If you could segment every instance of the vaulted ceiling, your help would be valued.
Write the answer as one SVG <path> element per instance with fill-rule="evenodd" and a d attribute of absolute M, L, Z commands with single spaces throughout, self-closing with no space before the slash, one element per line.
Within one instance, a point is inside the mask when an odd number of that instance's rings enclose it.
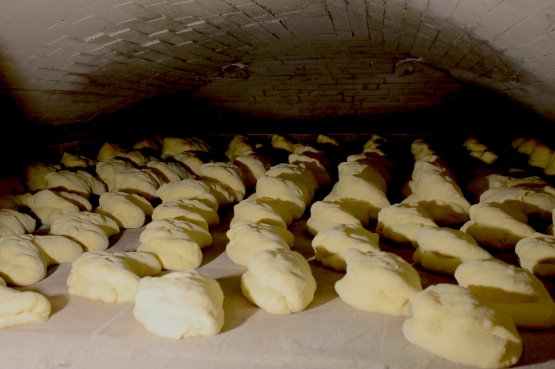
<path fill-rule="evenodd" d="M 114 112 L 152 98 L 186 92 L 193 97 L 227 109 L 254 115 L 280 118 L 361 115 L 377 112 L 403 112 L 443 103 L 455 97 L 469 85 L 483 87 L 520 103 L 550 120 L 555 120 L 555 1 L 549 0 L 151 0 L 19 0 L 2 2 L 0 13 L 0 74 L 4 91 L 28 117 L 37 122 L 53 125 L 90 120 L 100 114 Z"/>

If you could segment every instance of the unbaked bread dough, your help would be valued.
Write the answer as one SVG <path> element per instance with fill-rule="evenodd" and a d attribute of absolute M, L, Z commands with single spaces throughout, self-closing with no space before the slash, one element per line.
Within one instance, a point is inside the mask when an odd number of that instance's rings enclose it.
<path fill-rule="evenodd" d="M 356 249 L 350 249 L 344 252 L 344 256 L 347 266 L 345 275 L 335 283 L 335 289 L 342 301 L 362 311 L 398 316 L 407 316 L 410 312 L 409 300 L 413 295 L 422 290 L 420 277 L 417 271 L 401 257 L 393 253 L 382 251 L 363 252 Z"/>
<path fill-rule="evenodd" d="M 272 250 L 266 250 L 258 252 L 249 260 L 246 271 L 241 277 L 241 289 L 244 296 L 251 302 L 267 312 L 274 314 L 289 314 L 299 312 L 305 309 L 313 300 L 317 285 L 307 261 L 300 253 L 284 248 Z"/>
<path fill-rule="evenodd" d="M 415 162 L 411 180 L 408 183 L 411 193 L 410 197 L 406 198 L 403 202 L 418 204 L 421 207 L 426 208 L 436 223 L 448 225 L 455 225 L 462 224 L 467 221 L 469 217 L 468 213 L 470 204 L 466 199 L 457 183 L 448 169 L 440 165 L 423 160 L 418 160 Z"/>
<path fill-rule="evenodd" d="M 25 237 L 33 235 L 17 235 L 15 236 L 6 236 L 0 238 L 0 277 L 6 281 L 9 285 L 24 286 L 29 286 L 45 278 L 49 261 L 48 257 L 33 241 L 31 237 Z"/>
<path fill-rule="evenodd" d="M 285 163 L 281 163 L 271 167 L 266 171 L 265 176 L 271 177 L 275 177 L 292 181 L 293 182 L 303 189 L 303 197 L 307 205 L 311 201 L 318 186 L 318 182 L 312 173 L 307 169 L 297 164 Z"/>
<path fill-rule="evenodd" d="M 144 155 L 141 151 L 135 150 L 130 150 L 132 151 L 127 151 L 119 154 L 113 159 L 119 159 L 127 161 L 131 163 L 135 166 L 137 167 L 141 167 L 145 166 L 148 162 L 154 159 L 153 157 L 149 157 Z"/>
<path fill-rule="evenodd" d="M 379 235 L 368 230 L 359 225 L 345 224 L 336 224 L 336 225 L 326 228 L 316 234 L 311 243 L 315 253 L 315 258 L 324 265 L 332 268 L 338 271 L 345 271 L 347 266 L 344 257 L 344 253 L 350 249 L 355 249 L 364 252 L 380 251 L 379 240 Z"/>
<path fill-rule="evenodd" d="M 428 211 L 414 204 L 398 203 L 381 209 L 377 218 L 376 232 L 385 238 L 403 244 L 409 244 L 417 248 L 417 236 L 421 229 L 426 226 L 437 227 L 437 225 L 432 218 Z"/>
<path fill-rule="evenodd" d="M 254 188 L 258 179 L 258 178 L 262 177 L 271 166 L 270 162 L 266 159 L 261 156 L 254 153 L 246 154 L 235 156 L 232 162 L 239 167 L 244 182 L 247 189 Z"/>
<path fill-rule="evenodd" d="M 470 220 L 464 224 L 460 229 L 469 234 L 481 245 L 501 249 L 512 249 L 520 239 L 533 235 L 536 231 L 532 227 L 527 224 L 527 218 L 525 214 L 513 208 L 498 204 L 478 203 L 472 205 L 469 212 L 470 216 Z"/>
<path fill-rule="evenodd" d="M 10 209 L 0 209 L 0 237 L 12 235 L 24 234 L 29 233 L 34 233 L 36 226 L 36 220 L 28 214 L 20 212 L 16 210 Z"/>
<path fill-rule="evenodd" d="M 520 266 L 525 269 L 536 275 L 544 277 L 555 277 L 555 237 L 546 235 L 539 233 L 537 233 L 531 236 L 523 238 L 516 243 L 515 250 L 516 254 L 518 257 Z"/>
<path fill-rule="evenodd" d="M 112 218 L 102 214 L 91 212 L 68 212 L 55 220 L 52 224 L 50 229 L 50 233 L 56 235 L 62 235 L 79 242 L 86 251 L 106 250 L 109 246 L 109 239 L 120 231 L 118 223 Z"/>
<path fill-rule="evenodd" d="M 495 173 L 479 176 L 470 182 L 467 188 L 478 200 L 481 194 L 487 190 L 502 187 L 519 188 L 532 190 L 545 188 L 548 184 L 546 181 L 537 176 L 517 177 Z"/>
<path fill-rule="evenodd" d="M 209 144 L 203 140 L 199 138 L 195 137 L 165 137 L 162 142 L 162 151 L 161 155 L 162 159 L 166 159 L 171 157 L 175 157 L 175 155 L 185 152 L 193 151 L 206 152 L 210 152 L 211 148 Z"/>
<path fill-rule="evenodd" d="M 346 224 L 364 227 L 368 225 L 368 213 L 362 208 L 352 206 L 350 207 L 339 202 L 322 201 L 313 202 L 310 208 L 310 215 L 306 223 L 308 232 L 313 236 L 329 227 L 341 224 Z"/>
<path fill-rule="evenodd" d="M 107 142 L 102 145 L 97 153 L 96 159 L 100 162 L 101 161 L 105 161 L 113 159 L 117 156 L 126 152 L 124 148 L 119 145 Z"/>
<path fill-rule="evenodd" d="M 412 316 L 403 322 L 402 331 L 405 338 L 411 343 L 452 362 L 482 368 L 505 368 L 510 367 L 518 362 L 522 354 L 523 344 L 519 333 L 511 318 L 497 311 L 482 301 L 466 288 L 452 284 L 440 283 L 428 287 L 412 296 L 410 302 L 412 309 Z"/>
<path fill-rule="evenodd" d="M 220 221 L 218 212 L 213 208 L 200 200 L 194 199 L 181 199 L 175 200 L 165 201 L 156 206 L 152 214 L 152 220 L 165 219 L 170 219 L 172 218 L 186 220 L 190 221 L 208 229 L 210 227 L 219 224 Z"/>
<path fill-rule="evenodd" d="M 53 190 L 75 193 L 87 198 L 89 198 L 92 194 L 99 195 L 106 191 L 104 183 L 86 171 L 80 170 L 74 171 L 64 170 L 49 173 L 45 176 L 46 184 L 46 188 Z"/>
<path fill-rule="evenodd" d="M 87 157 L 88 156 L 78 154 L 74 154 L 69 152 L 64 152 L 61 157 L 60 162 L 63 167 L 73 169 L 86 169 L 95 165 L 96 161 Z"/>
<path fill-rule="evenodd" d="M 65 236 L 59 235 L 21 235 L 20 238 L 29 240 L 37 246 L 48 258 L 48 265 L 70 263 L 77 259 L 84 251 L 80 243 Z"/>
<path fill-rule="evenodd" d="M 188 171 L 185 167 L 180 164 L 176 162 L 171 162 L 155 161 L 153 160 L 146 163 L 145 167 L 148 168 L 156 173 L 158 177 L 162 179 L 164 183 L 172 182 L 181 180 L 187 178 L 193 178 L 193 174 Z"/>
<path fill-rule="evenodd" d="M 253 146 L 249 143 L 249 139 L 243 135 L 237 134 L 229 141 L 227 149 L 224 154 L 232 162 L 237 156 L 248 155 L 255 153 Z"/>
<path fill-rule="evenodd" d="M 195 175 L 195 176 L 200 177 L 200 167 L 207 161 L 201 157 L 198 152 L 183 152 L 174 155 L 173 158 L 175 161 L 181 164 L 189 171 Z"/>
<path fill-rule="evenodd" d="M 212 208 L 217 211 L 219 207 L 219 200 L 209 185 L 203 181 L 196 179 L 185 179 L 164 184 L 158 188 L 157 195 L 163 202 L 174 201 L 184 199 L 196 199 L 201 201 Z"/>
<path fill-rule="evenodd" d="M 241 197 L 238 193 L 227 185 L 223 183 L 218 181 L 214 181 L 206 179 L 202 179 L 204 183 L 208 185 L 212 193 L 216 196 L 219 206 L 223 207 L 227 207 L 232 205 L 238 202 Z"/>
<path fill-rule="evenodd" d="M 242 176 L 240 168 L 235 164 L 228 162 L 210 162 L 203 164 L 200 168 L 200 177 L 205 180 L 222 183 L 232 190 L 234 202 L 242 201 L 246 192 L 246 188 Z"/>
<path fill-rule="evenodd" d="M 140 281 L 135 300 L 133 311 L 134 318 L 143 325 L 147 331 L 156 335 L 176 339 L 211 336 L 219 333 L 224 323 L 224 311 L 223 307 L 224 295 L 219 283 L 214 279 L 194 270 L 171 272 L 159 277 L 145 277 Z"/>
<path fill-rule="evenodd" d="M 0 278 L 0 329 L 8 328 L 25 324 L 36 324 L 48 320 L 51 314 L 51 303 L 45 296 L 37 292 L 31 291 L 21 291 L 7 286 L 5 281 Z"/>
<path fill-rule="evenodd" d="M 200 266 L 203 258 L 202 248 L 208 246 L 212 243 L 212 236 L 206 229 L 194 223 L 188 221 L 177 219 L 162 219 L 158 220 L 154 220 L 148 224 L 142 232 L 139 238 L 139 244 L 137 251 L 149 252 L 155 255 L 158 259 L 163 269 L 168 270 L 176 271 L 196 268 Z"/>
<path fill-rule="evenodd" d="M 203 229 L 208 230 L 209 226 L 205 218 L 198 212 L 189 208 L 183 207 L 179 205 L 175 200 L 170 202 L 164 203 L 159 204 L 154 210 L 152 216 L 152 220 L 171 219 L 177 219 L 186 221 L 191 222 L 203 228 Z"/>
<path fill-rule="evenodd" d="M 46 189 L 47 187 L 46 179 L 45 178 L 47 174 L 61 170 L 61 166 L 59 165 L 50 164 L 38 162 L 27 164 L 24 169 L 24 179 L 25 185 L 28 191 L 33 192 Z"/>
<path fill-rule="evenodd" d="M 292 153 L 288 157 L 288 161 L 289 163 L 298 165 L 310 171 L 313 175 L 316 180 L 317 184 L 317 188 L 321 189 L 331 184 L 331 177 L 323 163 L 319 160 L 315 158 L 308 155 Z"/>
<path fill-rule="evenodd" d="M 550 220 L 552 215 L 552 211 L 555 210 L 555 196 L 551 193 L 544 192 L 543 189 L 531 189 L 511 187 L 498 187 L 485 190 L 480 196 L 480 202 L 489 203 L 495 203 L 517 209 L 527 215 L 537 214 L 541 219 Z"/>
<path fill-rule="evenodd" d="M 491 259 L 487 260 L 473 260 L 462 263 L 456 270 L 454 275 L 459 285 L 467 288 L 497 310 L 511 317 L 518 327 L 538 329 L 547 329 L 555 327 L 555 303 L 542 281 L 529 271 L 504 262 L 498 259 Z"/>
<path fill-rule="evenodd" d="M 117 159 L 111 159 L 104 161 L 99 161 L 95 166 L 95 170 L 97 175 L 100 179 L 106 186 L 109 189 L 113 189 L 115 184 L 114 179 L 115 174 L 119 172 L 123 172 L 131 169 L 135 169 L 133 165 L 123 160 Z"/>
<path fill-rule="evenodd" d="M 136 193 L 151 201 L 157 198 L 157 189 L 162 185 L 161 179 L 154 174 L 147 171 L 135 168 L 115 172 L 113 178 L 113 184 L 109 191 L 112 192 L 123 192 Z"/>
<path fill-rule="evenodd" d="M 119 192 L 106 192 L 98 198 L 99 205 L 95 210 L 95 212 L 111 217 L 117 222 L 119 227 L 123 229 L 138 228 L 144 225 L 148 216 L 152 215 L 154 209 L 151 203 L 143 197 L 135 193 Z"/>
<path fill-rule="evenodd" d="M 149 150 L 153 152 L 157 152 L 160 150 L 159 143 L 155 140 L 147 138 L 135 142 L 132 146 L 133 150 Z"/>
<path fill-rule="evenodd" d="M 384 179 L 386 183 L 390 182 L 392 178 L 388 170 L 394 167 L 393 163 L 391 162 L 381 150 L 376 149 L 371 151 L 364 151 L 359 154 L 353 154 L 346 157 L 346 162 L 350 163 L 350 162 L 363 164 L 363 166 L 367 165 L 371 167 L 373 170 L 378 172 L 380 176 Z M 344 175 L 353 175 L 357 173 L 346 171 Z M 367 175 L 361 172 L 363 176 Z M 376 180 L 371 180 L 372 182 L 376 182 Z M 372 177 L 375 174 L 371 174 Z M 341 163 L 338 165 L 342 165 Z"/>
<path fill-rule="evenodd" d="M 75 194 L 63 193 L 45 189 L 37 192 L 28 198 L 26 205 L 29 207 L 32 212 L 39 220 L 42 225 L 49 226 L 57 219 L 69 212 L 77 212 L 81 210 L 82 204 L 77 202 L 76 199 L 81 196 Z M 89 202 L 87 206 L 92 207 Z M 81 197 L 86 202 L 88 201 Z"/>
<path fill-rule="evenodd" d="M 468 150 L 469 155 L 489 165 L 493 164 L 494 162 L 498 160 L 498 155 L 494 152 L 487 146 L 474 137 L 469 137 L 463 142 L 463 146 Z"/>
<path fill-rule="evenodd" d="M 288 229 L 278 225 L 263 223 L 259 223 L 243 220 L 234 223 L 226 233 L 229 241 L 226 247 L 226 255 L 235 263 L 241 265 L 247 265 L 249 261 L 254 255 L 263 250 L 290 249 L 294 241 L 294 236 Z"/>
<path fill-rule="evenodd" d="M 317 143 L 322 144 L 335 146 L 339 146 L 339 142 L 334 138 L 327 135 L 322 134 L 318 134 L 316 141 Z"/>
<path fill-rule="evenodd" d="M 271 139 L 271 146 L 276 149 L 280 149 L 286 151 L 290 153 L 294 152 L 295 145 L 288 139 L 285 137 L 281 135 L 277 134 L 272 134 Z"/>
<path fill-rule="evenodd" d="M 333 202 L 342 201 L 351 203 L 353 207 L 361 207 L 367 210 L 369 219 L 375 220 L 380 210 L 390 205 L 387 195 L 382 189 L 380 184 L 369 182 L 363 178 L 356 175 L 344 175 L 334 184 L 330 193 L 322 200 Z"/>
<path fill-rule="evenodd" d="M 95 251 L 93 252 L 86 252 L 72 263 L 70 271 L 66 281 L 69 295 L 77 296 L 109 303 L 130 302 L 134 301 L 139 282 L 142 277 L 156 275 L 161 272 L 160 264 L 153 254 L 133 251 L 113 253 L 106 251 Z"/>
<path fill-rule="evenodd" d="M 292 222 L 292 216 L 288 208 L 278 200 L 259 196 L 255 193 L 233 206 L 233 217 L 231 221 L 230 226 L 241 220 L 250 221 L 257 223 L 265 223 L 278 225 L 287 228 Z"/>
<path fill-rule="evenodd" d="M 256 186 L 255 192 L 258 197 L 264 197 L 281 201 L 287 208 L 290 213 L 293 220 L 300 219 L 306 209 L 307 204 L 311 202 L 312 198 L 309 191 L 305 185 L 301 183 L 297 183 L 291 180 L 264 175 L 258 179 Z"/>
<path fill-rule="evenodd" d="M 421 265 L 426 269 L 436 272 L 452 275 L 457 267 L 463 262 L 467 260 L 484 259 L 489 259 L 493 257 L 490 253 L 478 245 L 478 243 L 468 234 L 462 231 L 445 227 L 423 227 L 419 232 L 417 236 L 417 247 L 413 255 L 413 261 Z"/>
<path fill-rule="evenodd" d="M 371 165 L 371 162 L 364 157 L 364 159 L 354 160 L 350 160 L 339 163 L 338 168 L 338 178 L 350 176 L 357 176 L 376 186 L 383 192 L 387 192 L 387 186 L 389 178 L 385 173 L 385 169 L 381 168 L 380 164 Z"/>
<path fill-rule="evenodd" d="M 45 278 L 48 266 L 55 264 L 68 263 L 73 261 L 83 253 L 82 247 L 76 242 L 64 236 L 50 235 L 41 235 L 26 234 L 22 235 L 6 236 L 0 238 L 0 275 L 4 280 L 10 284 L 20 286 L 27 286 L 35 283 Z"/>

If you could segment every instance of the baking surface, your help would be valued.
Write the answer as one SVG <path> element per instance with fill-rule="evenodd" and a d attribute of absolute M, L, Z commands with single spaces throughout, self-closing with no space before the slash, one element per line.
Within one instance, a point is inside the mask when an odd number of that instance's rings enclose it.
<path fill-rule="evenodd" d="M 334 284 L 343 274 L 326 268 L 311 258 L 310 236 L 305 231 L 305 217 L 289 227 L 296 237 L 294 248 L 308 258 L 318 285 L 315 298 L 305 311 L 288 315 L 276 315 L 268 313 L 248 302 L 240 292 L 240 276 L 246 269 L 230 261 L 225 254 L 226 235 L 231 213 L 229 209 L 222 216 L 220 224 L 212 228 L 214 244 L 204 249 L 203 265 L 198 269 L 217 279 L 224 292 L 225 323 L 221 332 L 216 336 L 178 340 L 156 336 L 148 332 L 132 316 L 133 303 L 109 304 L 68 295 L 65 282 L 71 265 L 60 265 L 51 270 L 47 277 L 31 288 L 46 295 L 52 303 L 52 316 L 44 323 L 14 327 L 0 331 L 0 367 L 9 369 L 100 368 L 168 369 L 173 368 L 296 368 L 435 369 L 461 369 L 469 367 L 455 364 L 414 346 L 404 339 L 400 328 L 405 318 L 364 312 L 354 309 L 340 300 L 334 289 Z M 552 346 L 555 339 L 555 329 L 543 331 L 521 330 L 524 346 L 524 352 L 516 368 L 550 369 L 555 367 L 555 351 Z M 142 228 L 125 230 L 114 238 L 110 250 L 135 250 Z M 420 270 L 424 285 L 451 280 Z M 411 249 L 383 245 L 384 248 L 410 258 Z"/>

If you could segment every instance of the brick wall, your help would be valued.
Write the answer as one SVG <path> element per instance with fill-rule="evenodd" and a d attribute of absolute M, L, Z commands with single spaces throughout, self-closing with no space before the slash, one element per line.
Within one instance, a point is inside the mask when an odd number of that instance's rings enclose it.
<path fill-rule="evenodd" d="M 441 105 L 457 96 L 464 89 L 464 84 L 451 77 L 445 71 L 435 68 L 404 53 L 385 51 L 381 45 L 366 41 L 349 40 L 292 44 L 288 43 L 266 49 L 262 48 L 242 60 L 247 77 L 243 74 L 236 76 L 224 74 L 209 80 L 207 84 L 195 92 L 194 96 L 205 100 L 231 111 L 242 111 L 255 116 L 266 116 L 274 118 L 299 118 L 341 116 L 367 116 L 375 114 L 402 112 Z"/>

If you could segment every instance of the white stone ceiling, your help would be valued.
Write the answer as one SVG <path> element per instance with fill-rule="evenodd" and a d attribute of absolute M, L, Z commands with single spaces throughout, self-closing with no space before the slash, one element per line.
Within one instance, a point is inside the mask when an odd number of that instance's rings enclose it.
<path fill-rule="evenodd" d="M 219 101 L 228 90 L 210 87 L 225 76 L 224 69 L 241 72 L 241 68 L 268 66 L 268 81 L 260 72 L 255 79 L 257 84 L 271 83 L 277 77 L 269 68 L 273 65 L 286 65 L 287 51 L 295 47 L 295 64 L 305 70 L 319 71 L 314 66 L 326 66 L 325 73 L 335 76 L 340 73 L 329 61 L 330 53 L 351 58 L 354 44 L 359 58 L 372 65 L 381 59 L 409 57 L 444 71 L 458 80 L 491 89 L 520 102 L 551 120 L 555 120 L 555 1 L 549 0 L 172 0 L 24 0 L 3 1 L 0 6 L 0 68 L 1 86 L 33 120 L 48 124 L 58 124 L 90 119 L 100 113 L 113 112 L 149 98 L 187 91 L 198 91 L 198 96 Z M 345 82 L 338 78 L 314 88 L 341 90 L 342 99 L 355 109 L 368 100 L 368 87 L 380 90 L 388 79 L 382 76 L 377 82 L 344 94 Z M 278 111 L 283 100 L 270 100 L 276 102 L 273 108 Z M 352 72 L 350 78 L 359 78 L 359 74 Z M 288 109 L 299 100 L 289 101 Z"/>

